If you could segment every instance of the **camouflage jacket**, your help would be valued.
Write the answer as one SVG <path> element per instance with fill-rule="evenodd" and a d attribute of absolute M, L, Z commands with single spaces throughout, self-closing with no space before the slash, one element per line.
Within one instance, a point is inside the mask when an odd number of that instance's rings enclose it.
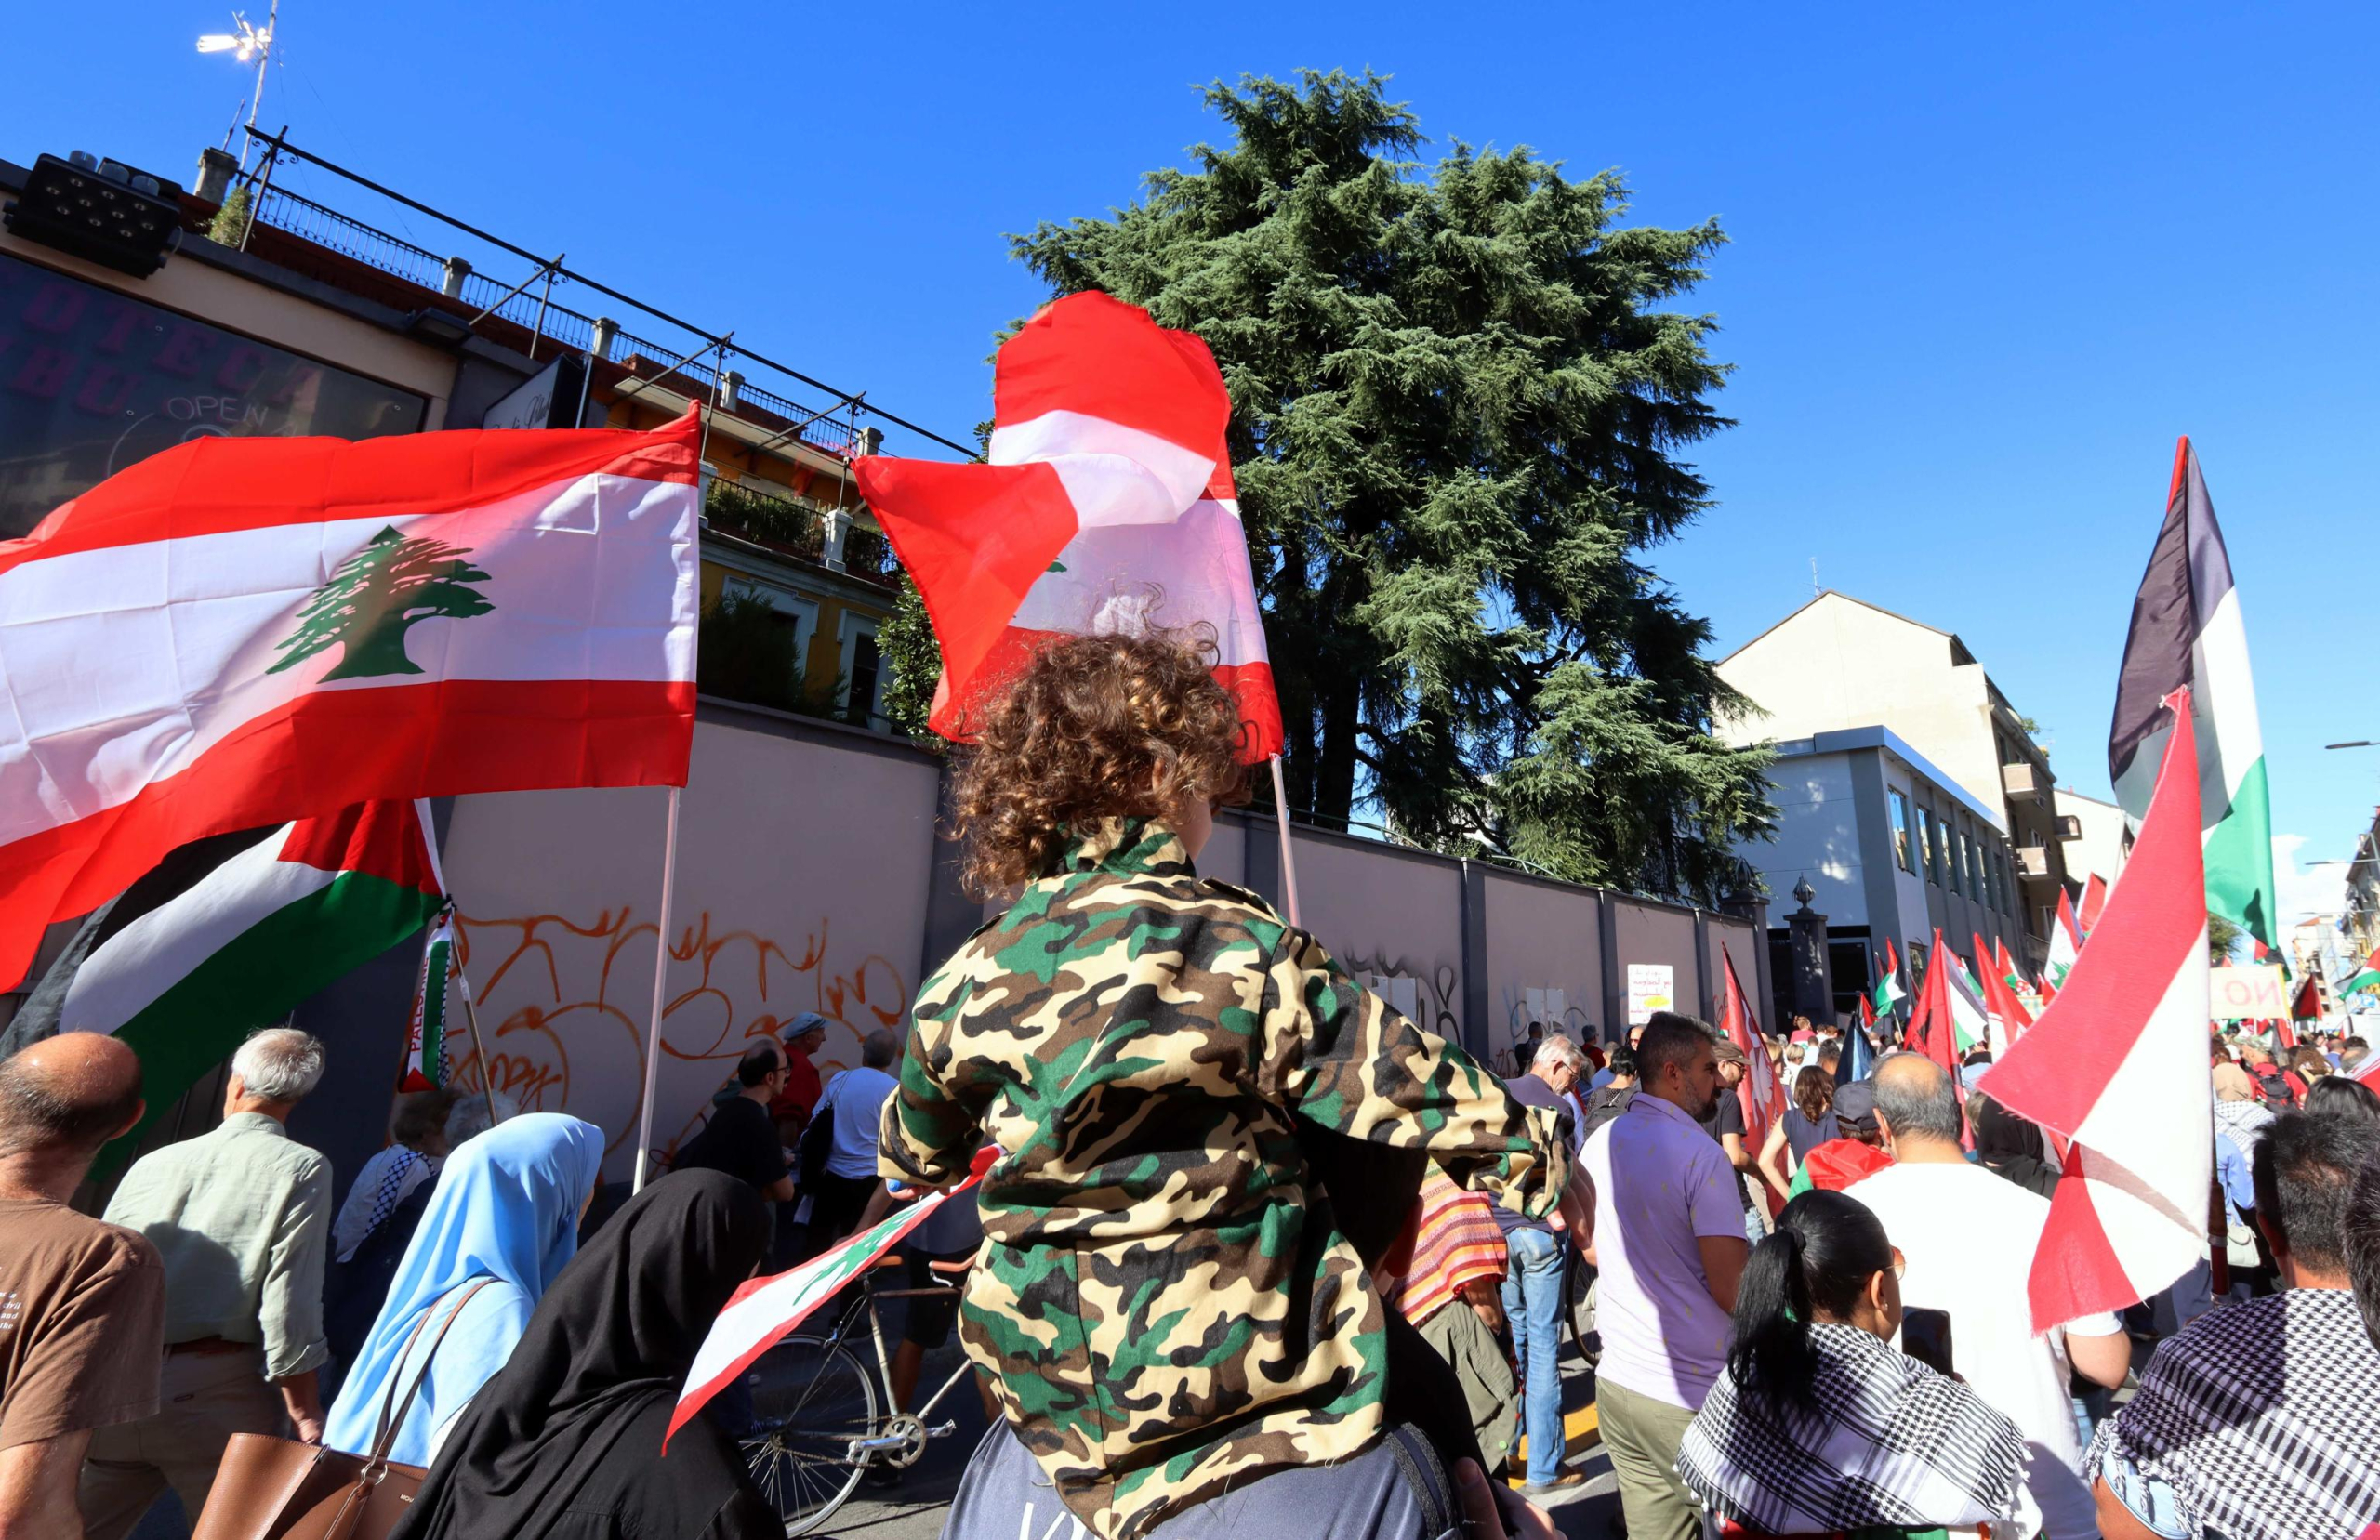
<path fill-rule="evenodd" d="M 1397 1015 L 1254 894 L 1199 878 L 1170 830 L 1133 820 L 1077 844 L 1057 874 L 1032 884 L 919 990 L 897 1093 L 885 1103 L 879 1162 L 884 1175 L 935 1184 L 958 1180 L 981 1136 L 1001 1149 L 982 1191 L 985 1244 L 962 1301 L 962 1342 L 997 1388 L 1006 1416 L 1075 1514 L 1102 1540 L 1132 1540 L 1172 1513 L 1268 1469 L 1356 1454 L 1380 1433 L 1385 1374 L 1382 1308 L 1368 1276 L 1309 1178 L 1295 1130 L 1298 1118 L 1382 1145 L 1424 1149 L 1456 1179 L 1534 1218 L 1552 1210 L 1568 1178 L 1568 1156 L 1551 1112 L 1521 1106 L 1464 1053 Z"/>

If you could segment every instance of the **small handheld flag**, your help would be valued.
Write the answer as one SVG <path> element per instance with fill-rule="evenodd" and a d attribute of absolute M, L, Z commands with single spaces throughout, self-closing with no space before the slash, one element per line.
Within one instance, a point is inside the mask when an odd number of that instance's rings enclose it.
<path fill-rule="evenodd" d="M 443 913 L 428 934 L 409 1020 L 406 1057 L 397 1088 L 401 1094 L 450 1085 L 456 1056 L 449 1043 L 454 1011 L 468 986 L 462 977 L 451 907 Z"/>

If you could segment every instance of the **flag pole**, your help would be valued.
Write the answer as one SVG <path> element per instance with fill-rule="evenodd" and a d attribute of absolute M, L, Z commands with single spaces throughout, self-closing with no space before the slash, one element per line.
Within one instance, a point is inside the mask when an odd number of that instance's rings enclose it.
<path fill-rule="evenodd" d="M 489 1060 L 477 1020 L 475 1006 L 463 967 L 458 959 L 456 968 L 456 982 L 463 998 L 467 1022 L 482 1073 L 483 1091 L 487 1099 L 491 1126 L 501 1123 L 500 1099 L 490 1076 Z"/>
<path fill-rule="evenodd" d="M 1275 793 L 1284 894 L 1289 920 L 1293 927 L 1301 924 L 1299 890 L 1295 872 L 1289 808 L 1281 756 L 1276 755 L 1269 760 L 1271 778 Z"/>
<path fill-rule="evenodd" d="M 641 1191 L 646 1180 L 652 1138 L 668 946 L 681 788 L 671 785 L 668 792 L 661 893 L 656 931 L 655 972 L 644 1064 L 639 1133 L 632 1192 Z"/>

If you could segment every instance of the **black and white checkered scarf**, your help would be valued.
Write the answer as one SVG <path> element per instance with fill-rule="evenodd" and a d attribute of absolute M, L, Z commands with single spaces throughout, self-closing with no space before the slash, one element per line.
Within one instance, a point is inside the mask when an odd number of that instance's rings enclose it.
<path fill-rule="evenodd" d="M 1819 1411 L 1815 1420 L 1781 1421 L 1765 1401 L 1741 1394 L 1731 1373 L 1723 1373 L 1686 1433 L 1675 1467 L 1700 1502 L 1726 1520 L 1773 1534 L 1821 1533 L 1871 1526 L 1956 1526 L 2006 1520 L 2018 1513 L 2026 1444 L 2015 1425 L 1968 1389 L 1853 1325 L 1821 1323 L 1811 1328 L 1820 1364 L 1810 1386 Z"/>
<path fill-rule="evenodd" d="M 2366 1333 L 2352 1295 L 2343 1290 L 2296 1289 L 2214 1310 L 2160 1346 L 2142 1374 L 2139 1392 L 2097 1428 L 2085 1469 L 2096 1473 L 2111 1445 L 2141 1472 L 2168 1485 L 2191 1532 L 2213 1531 L 2231 1540 L 2351 1540 L 2380 1518 L 2380 1354 Z"/>

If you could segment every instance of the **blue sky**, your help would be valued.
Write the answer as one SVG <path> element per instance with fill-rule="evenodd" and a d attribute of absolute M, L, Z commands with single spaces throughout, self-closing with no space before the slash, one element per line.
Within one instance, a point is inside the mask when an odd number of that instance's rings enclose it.
<path fill-rule="evenodd" d="M 2380 14 L 2367 7 L 883 7 L 290 2 L 263 116 L 302 144 L 602 280 L 959 439 L 986 412 L 991 334 L 1042 297 L 1001 236 L 1129 201 L 1141 175 L 1217 131 L 1193 88 L 1203 80 L 1316 66 L 1383 71 L 1436 143 L 1528 144 L 1583 173 L 1617 166 L 1635 187 L 1634 217 L 1668 224 L 1717 216 L 1732 239 L 1691 306 L 1720 318 L 1716 353 L 1738 368 L 1719 404 L 1741 424 L 1698 451 L 1718 506 L 1654 562 L 1731 648 L 1809 597 L 1812 558 L 1823 583 L 1961 634 L 2019 707 L 2043 723 L 2063 780 L 2104 796 L 2106 729 L 2128 607 L 2160 517 L 2175 435 L 2194 436 L 2228 538 L 2257 667 L 2277 833 L 2305 840 L 2304 858 L 2344 856 L 2380 795 L 2380 750 L 2323 753 L 2325 741 L 2380 736 L 2373 673 L 2374 356 L 2380 356 L 2380 190 L 2369 107 Z M 238 68 L 191 47 L 226 19 L 212 6 L 126 0 L 46 15 L 42 68 L 14 71 L 0 115 L 0 156 L 86 148 L 182 178 L 245 94 Z M 343 205 L 352 198 L 317 170 L 295 184 Z M 2321 873 L 2284 890 L 2284 909 L 2315 900 Z M 414 216 L 412 238 L 441 248 L 437 227 Z"/>

